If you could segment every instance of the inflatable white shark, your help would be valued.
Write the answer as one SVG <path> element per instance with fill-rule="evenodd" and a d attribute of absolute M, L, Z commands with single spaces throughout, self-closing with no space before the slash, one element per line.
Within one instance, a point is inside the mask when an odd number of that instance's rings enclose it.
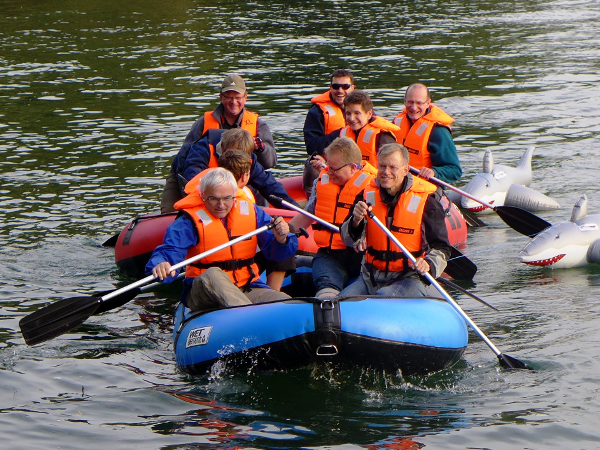
<path fill-rule="evenodd" d="M 534 147 L 529 147 L 515 168 L 502 165 L 494 164 L 491 150 L 486 150 L 483 161 L 483 172 L 478 174 L 462 189 L 472 196 L 494 206 L 513 206 L 530 211 L 534 211 L 555 209 L 561 207 L 557 202 L 545 195 L 528 187 L 532 180 L 532 168 L 531 164 Z M 491 213 L 492 210 L 466 197 L 461 197 L 458 205 L 467 210 L 474 212 Z M 457 203 L 458 199 L 453 195 L 451 199 Z"/>
<path fill-rule="evenodd" d="M 528 243 L 519 254 L 520 261 L 526 264 L 540 266 L 550 266 L 554 268 L 567 268 L 578 267 L 593 263 L 600 264 L 600 215 L 587 216 L 587 209 L 588 199 L 584 194 L 574 206 L 570 221 L 551 226 L 539 234 Z"/>

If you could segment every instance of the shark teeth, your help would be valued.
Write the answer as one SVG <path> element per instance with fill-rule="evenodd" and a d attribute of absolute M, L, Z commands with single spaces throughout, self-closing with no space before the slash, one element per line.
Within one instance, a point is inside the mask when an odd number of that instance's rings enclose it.
<path fill-rule="evenodd" d="M 560 254 L 551 258 L 542 260 L 530 261 L 523 261 L 525 264 L 537 266 L 548 266 L 553 264 L 557 262 L 562 259 L 565 255 L 566 254 Z"/>
<path fill-rule="evenodd" d="M 486 206 L 481 205 L 476 207 L 468 208 L 468 211 L 475 212 L 480 212 L 485 210 L 488 209 Z"/>
<path fill-rule="evenodd" d="M 471 212 L 480 212 L 485 210 L 489 208 L 486 206 L 481 205 L 476 207 L 464 208 Z M 493 205 L 494 201 L 495 200 L 493 200 L 488 203 L 491 205 Z"/>

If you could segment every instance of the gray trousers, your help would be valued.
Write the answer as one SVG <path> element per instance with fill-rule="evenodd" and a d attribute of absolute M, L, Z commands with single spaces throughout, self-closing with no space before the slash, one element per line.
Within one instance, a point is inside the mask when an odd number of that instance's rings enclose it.
<path fill-rule="evenodd" d="M 182 197 L 177 176 L 172 168 L 171 168 L 161 195 L 161 213 L 163 214 L 175 211 L 174 205 L 178 200 L 182 199 Z"/>
<path fill-rule="evenodd" d="M 242 290 L 232 283 L 228 275 L 221 268 L 213 267 L 208 269 L 201 275 L 195 278 L 186 299 L 189 308 L 193 311 L 198 311 L 217 308 L 225 308 L 244 305 L 261 303 L 290 298 L 287 294 L 267 288 L 253 288 Z"/>

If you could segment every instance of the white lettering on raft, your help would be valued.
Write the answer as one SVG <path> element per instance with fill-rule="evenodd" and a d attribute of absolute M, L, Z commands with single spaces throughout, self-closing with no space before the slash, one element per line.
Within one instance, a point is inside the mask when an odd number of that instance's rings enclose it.
<path fill-rule="evenodd" d="M 213 326 L 208 326 L 206 327 L 196 328 L 191 330 L 188 335 L 186 342 L 186 348 L 189 348 L 193 346 L 204 345 L 208 343 L 209 337 Z"/>

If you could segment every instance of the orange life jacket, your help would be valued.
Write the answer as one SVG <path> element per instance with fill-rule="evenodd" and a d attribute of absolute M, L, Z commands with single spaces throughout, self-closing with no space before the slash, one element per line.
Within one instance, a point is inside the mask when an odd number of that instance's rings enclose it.
<path fill-rule="evenodd" d="M 185 187 L 185 193 L 189 195 L 199 191 L 199 187 L 202 179 L 208 172 L 214 169 L 213 167 L 209 167 L 198 174 L 187 183 Z M 241 198 L 249 201 L 253 203 L 256 203 L 255 197 L 250 189 L 246 185 L 240 190 L 239 188 L 235 198 Z M 177 202 L 175 205 L 175 209 L 183 209 L 181 208 L 177 208 Z"/>
<path fill-rule="evenodd" d="M 236 195 L 236 202 L 227 217 L 227 229 L 223 224 L 221 220 L 209 213 L 197 191 L 176 203 L 176 208 L 184 210 L 193 221 L 197 229 L 199 239 L 198 244 L 190 248 L 187 253 L 186 259 L 205 252 L 238 237 L 256 230 L 256 214 L 253 204 Z M 243 287 L 259 278 L 259 272 L 258 267 L 254 261 L 257 245 L 257 237 L 252 237 L 204 258 L 186 267 L 186 277 L 197 277 L 211 267 L 220 267 L 237 287 Z"/>
<path fill-rule="evenodd" d="M 325 135 L 346 126 L 344 112 L 336 103 L 331 100 L 330 91 L 324 93 L 312 98 L 311 102 L 319 106 L 323 113 L 324 121 Z"/>
<path fill-rule="evenodd" d="M 376 119 L 366 125 L 359 131 L 358 135 L 348 126 L 341 130 L 340 137 L 347 137 L 353 139 L 357 144 L 361 151 L 364 161 L 370 163 L 373 167 L 377 167 L 377 154 L 379 149 L 377 147 L 377 136 L 383 131 L 387 131 L 395 135 L 400 131 L 400 128 L 392 123 L 381 117 L 374 117 Z"/>
<path fill-rule="evenodd" d="M 374 214 L 411 253 L 417 257 L 422 255 L 425 249 L 422 228 L 423 212 L 428 196 L 436 191 L 436 186 L 429 182 L 413 176 L 413 184 L 408 190 L 401 194 L 395 207 L 392 216 L 388 218 L 388 206 L 382 202 L 379 188 L 373 179 L 364 192 L 366 202 L 371 205 Z M 367 248 L 365 256 L 366 262 L 381 270 L 396 272 L 408 270 L 407 259 L 402 252 L 373 221 L 367 219 Z"/>
<path fill-rule="evenodd" d="M 257 128 L 258 114 L 248 111 L 244 109 L 243 115 L 241 121 L 241 128 L 247 130 L 253 137 L 257 137 Z M 215 111 L 208 111 L 204 113 L 204 128 L 202 133 L 202 137 L 207 133 L 209 129 L 218 129 L 222 128 L 221 123 L 211 114 Z"/>
<path fill-rule="evenodd" d="M 398 142 L 405 146 L 409 153 L 409 164 L 419 170 L 424 167 L 432 168 L 431 155 L 427 148 L 430 136 L 434 125 L 439 125 L 444 126 L 451 130 L 450 126 L 455 120 L 438 107 L 432 104 L 430 106 L 430 112 L 411 125 L 409 120 L 406 115 L 406 108 L 394 119 L 394 124 L 398 125 L 400 129 L 396 134 Z"/>
<path fill-rule="evenodd" d="M 348 214 L 352 206 L 357 195 L 362 192 L 377 173 L 376 169 L 366 162 L 364 167 L 358 171 L 348 180 L 344 186 L 339 186 L 330 182 L 327 168 L 321 172 L 317 184 L 315 211 L 316 216 L 330 223 L 340 226 Z M 332 249 L 345 249 L 346 245 L 342 241 L 340 234 L 332 231 L 328 228 L 318 223 L 312 225 L 314 231 L 314 240 L 319 247 L 328 247 Z"/>

